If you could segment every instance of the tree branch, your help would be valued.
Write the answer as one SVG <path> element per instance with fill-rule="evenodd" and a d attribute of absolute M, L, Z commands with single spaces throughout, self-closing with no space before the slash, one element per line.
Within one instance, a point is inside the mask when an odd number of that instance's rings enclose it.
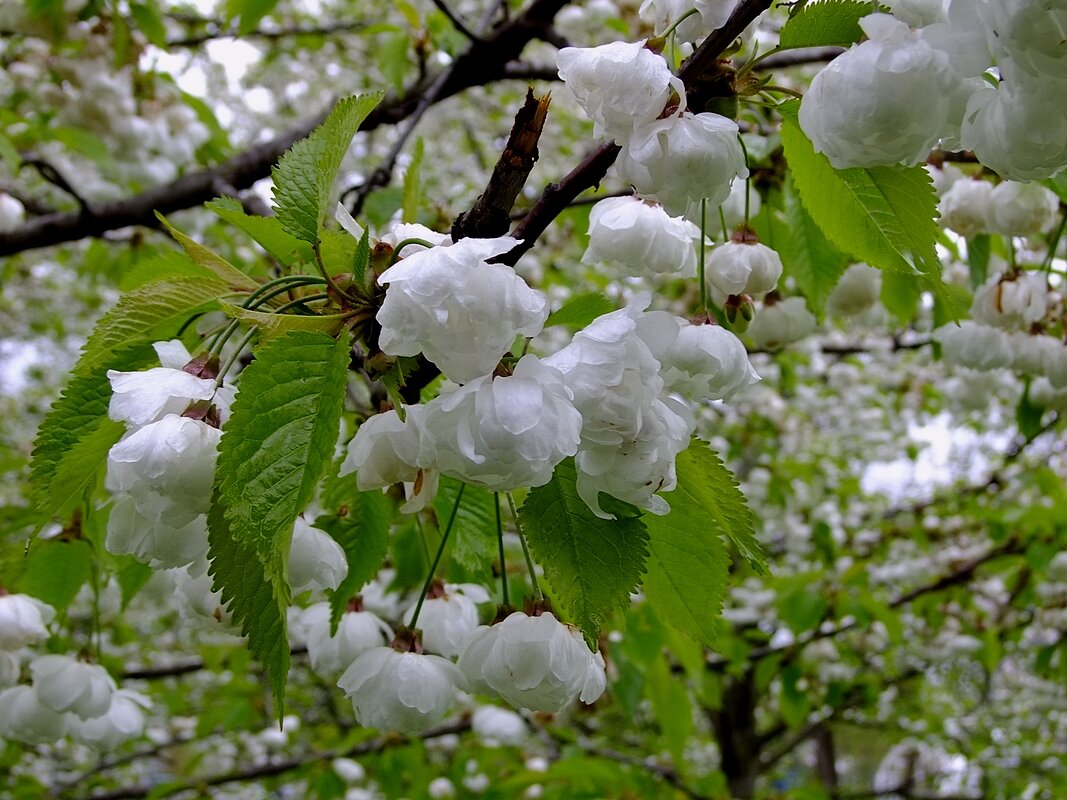
<path fill-rule="evenodd" d="M 262 29 L 240 34 L 234 29 L 219 21 L 205 19 L 196 21 L 209 27 L 205 32 L 166 41 L 167 48 L 195 48 L 207 42 L 224 38 L 259 39 L 274 41 L 291 37 L 327 37 L 335 34 L 354 32 L 367 28 L 369 24 L 362 20 L 330 23 L 317 26 L 296 26 L 274 29 Z"/>

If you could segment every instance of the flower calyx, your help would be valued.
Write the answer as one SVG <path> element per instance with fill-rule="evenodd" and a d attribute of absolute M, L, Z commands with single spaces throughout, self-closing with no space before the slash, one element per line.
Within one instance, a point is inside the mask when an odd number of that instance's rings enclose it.
<path fill-rule="evenodd" d="M 421 631 L 411 627 L 405 626 L 398 629 L 395 638 L 390 642 L 389 647 L 401 653 L 413 653 L 421 655 L 423 651 Z"/>
<path fill-rule="evenodd" d="M 218 429 L 221 428 L 221 419 L 219 411 L 216 405 L 210 400 L 198 400 L 191 403 L 181 415 L 182 417 L 200 421 L 211 427 Z"/>
<path fill-rule="evenodd" d="M 191 359 L 182 369 L 182 371 L 200 378 L 213 380 L 218 377 L 221 366 L 219 355 L 204 353 Z"/>

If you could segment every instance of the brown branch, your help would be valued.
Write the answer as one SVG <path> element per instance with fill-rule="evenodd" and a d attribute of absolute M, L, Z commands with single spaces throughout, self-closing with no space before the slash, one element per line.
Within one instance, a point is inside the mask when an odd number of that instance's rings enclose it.
<path fill-rule="evenodd" d="M 0 233 L 0 257 L 90 237 L 99 237 L 109 231 L 133 225 L 156 227 L 155 211 L 168 214 L 204 203 L 215 196 L 213 188 L 219 178 L 240 191 L 270 174 L 271 166 L 297 141 L 307 136 L 324 118 L 324 113 L 267 142 L 251 147 L 216 166 L 198 171 L 128 198 L 96 205 L 90 213 L 49 214 L 30 221 L 12 231 Z M 434 102 L 439 102 L 466 89 L 505 79 L 505 66 L 518 58 L 525 46 L 547 28 L 556 14 L 569 0 L 533 0 L 523 12 L 496 26 L 489 37 L 470 44 L 448 69 L 448 75 Z M 416 111 L 421 100 L 439 78 L 439 73 L 425 78 L 404 94 L 389 97 L 370 114 L 361 126 L 363 131 L 397 123 L 409 117 Z"/>
<path fill-rule="evenodd" d="M 122 676 L 123 680 L 151 680 L 169 677 L 175 677 L 197 672 L 204 670 L 207 666 L 202 659 L 196 659 L 174 664 L 130 669 L 125 671 Z M 307 648 L 303 646 L 290 648 L 290 655 L 301 655 L 307 653 Z"/>
<path fill-rule="evenodd" d="M 56 209 L 51 205 L 32 196 L 20 188 L 3 181 L 0 185 L 0 194 L 6 194 L 14 198 L 20 202 L 28 215 L 39 216 L 56 213 Z"/>
<path fill-rule="evenodd" d="M 366 21 L 348 21 L 316 26 L 296 26 L 274 29 L 262 29 L 240 34 L 233 28 L 220 21 L 204 19 L 195 22 L 208 26 L 208 30 L 202 33 L 166 41 L 167 48 L 195 48 L 207 42 L 223 38 L 262 39 L 273 41 L 291 37 L 326 37 L 340 33 L 356 32 L 370 26 Z"/>
<path fill-rule="evenodd" d="M 524 104 L 517 113 L 508 141 L 493 171 L 486 188 L 470 210 L 459 215 L 451 226 L 452 240 L 468 237 L 491 238 L 506 234 L 509 227 L 509 215 L 539 156 L 538 143 L 547 115 L 551 94 L 536 98 L 531 87 L 527 92 Z"/>
<path fill-rule="evenodd" d="M 224 773 L 181 781 L 166 785 L 137 785 L 90 796 L 90 800 L 134 800 L 147 797 L 162 798 L 184 791 L 204 789 L 234 783 L 258 780 L 277 776 L 309 765 L 342 757 L 352 758 L 407 744 L 411 738 L 389 734 L 347 749 L 321 751 Z M 469 720 L 465 719 L 423 732 L 417 738 L 425 741 L 468 731 L 471 724 Z M 86 797 L 82 790 L 77 797 Z"/>

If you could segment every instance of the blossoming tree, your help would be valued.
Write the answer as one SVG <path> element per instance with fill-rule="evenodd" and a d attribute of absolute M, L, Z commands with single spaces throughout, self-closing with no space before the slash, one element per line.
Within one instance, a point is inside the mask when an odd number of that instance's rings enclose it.
<path fill-rule="evenodd" d="M 69 1 L 1 8 L 0 247 L 3 270 L 4 553 L 0 563 L 0 778 L 9 797 L 737 797 L 1054 798 L 1067 780 L 1067 508 L 1061 414 L 1067 406 L 1067 313 L 1063 300 L 1067 140 L 1067 4 L 1056 0 L 696 0 L 369 4 L 236 0 L 220 3 Z"/>

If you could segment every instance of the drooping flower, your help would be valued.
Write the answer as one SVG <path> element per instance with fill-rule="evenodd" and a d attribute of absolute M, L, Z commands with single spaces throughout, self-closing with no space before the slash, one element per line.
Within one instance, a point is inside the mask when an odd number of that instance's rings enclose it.
<path fill-rule="evenodd" d="M 426 406 L 419 461 L 426 466 L 436 467 L 444 474 L 497 491 L 510 491 L 521 487 L 540 486 L 549 481 L 556 464 L 577 451 L 583 418 L 572 402 L 572 395 L 559 371 L 532 355 L 525 355 L 516 365 L 512 376 L 485 376 L 453 390 L 446 389 Z"/>
<path fill-rule="evenodd" d="M 52 606 L 26 594 L 9 594 L 0 591 L 0 650 L 14 650 L 39 642 L 48 636 L 47 625 L 55 618 L 55 611 Z"/>
<path fill-rule="evenodd" d="M 199 514 L 186 523 L 177 526 L 169 524 L 172 515 L 168 514 L 171 504 L 161 495 L 143 491 L 137 500 L 133 495 L 122 493 L 117 494 L 108 519 L 105 546 L 108 552 L 117 555 L 129 555 L 155 569 L 177 568 L 206 563 L 208 548 L 208 532 L 205 514 Z"/>
<path fill-rule="evenodd" d="M 748 333 L 757 347 L 774 350 L 797 341 L 811 334 L 817 326 L 816 319 L 807 308 L 804 297 L 794 296 L 764 306 L 756 315 L 748 329 Z"/>
<path fill-rule="evenodd" d="M 1059 200 L 1055 193 L 1038 183 L 1022 183 L 1014 181 L 1003 181 L 992 190 L 990 195 L 989 220 L 990 228 L 995 232 L 1008 236 L 1027 236 L 1037 234 L 1047 229 L 1055 221 L 1059 206 Z"/>
<path fill-rule="evenodd" d="M 337 588 L 348 572 L 347 558 L 344 551 L 338 543 L 326 533 L 314 527 L 302 517 L 298 517 L 295 522 L 288 560 L 288 579 L 293 595 L 315 588 L 323 590 Z"/>
<path fill-rule="evenodd" d="M 697 253 L 694 246 L 700 239 L 700 230 L 696 225 L 682 218 L 671 217 L 660 205 L 632 196 L 603 199 L 592 208 L 589 221 L 589 245 L 582 259 L 585 263 L 609 262 L 621 266 L 625 276 L 640 276 L 664 274 L 680 277 L 695 277 L 697 268 Z"/>
<path fill-rule="evenodd" d="M 498 624 L 480 627 L 473 632 L 457 662 L 476 691 L 499 696 L 510 703 L 536 711 L 559 712 L 576 698 L 588 703 L 594 702 L 602 693 L 606 685 L 603 657 L 589 651 L 577 630 L 558 621 L 550 611 L 533 617 L 517 611 Z"/>
<path fill-rule="evenodd" d="M 300 625 L 303 629 L 311 665 L 316 674 L 332 679 L 338 676 L 363 653 L 373 648 L 384 646 L 393 636 L 392 629 L 379 617 L 370 611 L 360 610 L 345 611 L 340 618 L 335 634 L 330 636 L 330 605 L 326 603 L 317 603 L 304 610 L 300 616 Z"/>
<path fill-rule="evenodd" d="M 1045 275 L 1038 271 L 1028 271 L 1012 276 L 994 275 L 975 291 L 971 307 L 971 316 L 977 322 L 1008 330 L 1025 330 L 1044 317 L 1048 309 L 1049 291 Z"/>
<path fill-rule="evenodd" d="M 658 35 L 664 33 L 670 25 L 682 20 L 675 30 L 681 41 L 692 42 L 699 41 L 712 32 L 722 27 L 737 4 L 737 0 L 644 0 L 639 9 L 640 16 L 652 23 Z M 686 14 L 694 9 L 697 13 L 683 19 Z"/>
<path fill-rule="evenodd" d="M 989 231 L 989 216 L 993 186 L 986 180 L 958 180 L 943 194 L 938 204 L 939 222 L 943 227 L 947 227 L 966 238 L 973 238 L 975 235 Z"/>
<path fill-rule="evenodd" d="M 423 603 L 417 625 L 422 633 L 422 641 L 426 651 L 449 658 L 457 657 L 470 633 L 479 625 L 477 604 L 487 602 L 490 598 L 484 587 L 474 584 L 459 585 L 445 584 L 436 591 L 432 590 Z M 414 604 L 408 611 L 405 620 L 409 625 L 415 608 Z"/>
<path fill-rule="evenodd" d="M 472 717 L 472 729 L 483 745 L 490 747 L 511 746 L 521 746 L 529 736 L 529 729 L 521 716 L 510 710 L 491 705 L 483 705 L 476 708 Z"/>
<path fill-rule="evenodd" d="M 776 287 L 783 271 L 783 265 L 780 257 L 776 251 L 756 241 L 751 241 L 746 233 L 741 236 L 714 248 L 707 259 L 705 271 L 709 284 L 724 295 L 734 295 L 747 294 L 755 298 L 761 297 Z"/>
<path fill-rule="evenodd" d="M 82 720 L 100 716 L 108 711 L 116 688 L 115 682 L 102 666 L 85 663 L 66 655 L 44 655 L 33 660 L 30 665 L 34 691 L 41 703 L 57 712 L 71 712 Z"/>
<path fill-rule="evenodd" d="M 450 379 L 461 384 L 491 373 L 519 335 L 534 336 L 540 332 L 548 315 L 548 301 L 541 292 L 531 289 L 508 265 L 487 263 L 486 259 L 508 252 L 518 243 L 507 236 L 493 239 L 464 239 L 452 245 L 424 249 L 404 258 L 379 276 L 379 283 L 388 286 L 385 299 L 376 317 L 382 328 L 379 343 L 385 354 L 411 357 L 421 352 Z"/>
<path fill-rule="evenodd" d="M 592 48 L 563 47 L 557 54 L 559 76 L 573 93 L 584 111 L 594 123 L 596 136 L 607 134 L 621 143 L 629 138 L 636 126 L 653 121 L 663 112 L 673 89 L 684 100 L 684 86 L 672 73 L 663 57 L 646 49 L 643 41 L 633 43 L 615 42 Z"/>
<path fill-rule="evenodd" d="M 842 275 L 827 299 L 827 310 L 838 316 L 855 316 L 865 311 L 878 301 L 881 295 L 882 281 L 881 271 L 864 263 L 857 263 L 849 266 Z"/>
<path fill-rule="evenodd" d="M 1048 103 L 1048 87 L 1033 89 L 1001 82 L 997 87 L 985 86 L 973 93 L 967 103 L 960 134 L 961 146 L 974 152 L 980 162 L 994 170 L 1003 178 L 1018 181 L 1029 181 L 1047 178 L 1067 167 L 1067 108 L 1063 103 Z"/>
<path fill-rule="evenodd" d="M 105 713 L 99 716 L 83 720 L 76 717 L 71 720 L 70 733 L 73 739 L 101 751 L 111 751 L 123 743 L 139 736 L 144 732 L 146 721 L 145 711 L 151 707 L 151 703 L 147 697 L 139 693 L 125 689 L 120 689 L 113 693 L 110 707 Z"/>
<path fill-rule="evenodd" d="M 41 702 L 32 686 L 20 685 L 3 690 L 0 694 L 0 738 L 29 743 L 49 743 L 61 738 L 67 734 L 73 715 L 56 711 Z"/>
<path fill-rule="evenodd" d="M 415 734 L 441 722 L 454 703 L 454 687 L 464 688 L 467 682 L 455 664 L 442 657 L 395 650 L 391 647 L 376 647 L 365 652 L 352 663 L 338 681 L 338 685 L 351 699 L 356 719 L 364 726 Z"/>
<path fill-rule="evenodd" d="M 933 332 L 933 339 L 941 345 L 942 355 L 946 361 L 979 370 L 987 370 L 1010 366 L 1013 360 L 1012 349 L 1007 335 L 1001 329 L 969 320 L 965 320 L 958 324 L 949 323 L 938 328 Z"/>

